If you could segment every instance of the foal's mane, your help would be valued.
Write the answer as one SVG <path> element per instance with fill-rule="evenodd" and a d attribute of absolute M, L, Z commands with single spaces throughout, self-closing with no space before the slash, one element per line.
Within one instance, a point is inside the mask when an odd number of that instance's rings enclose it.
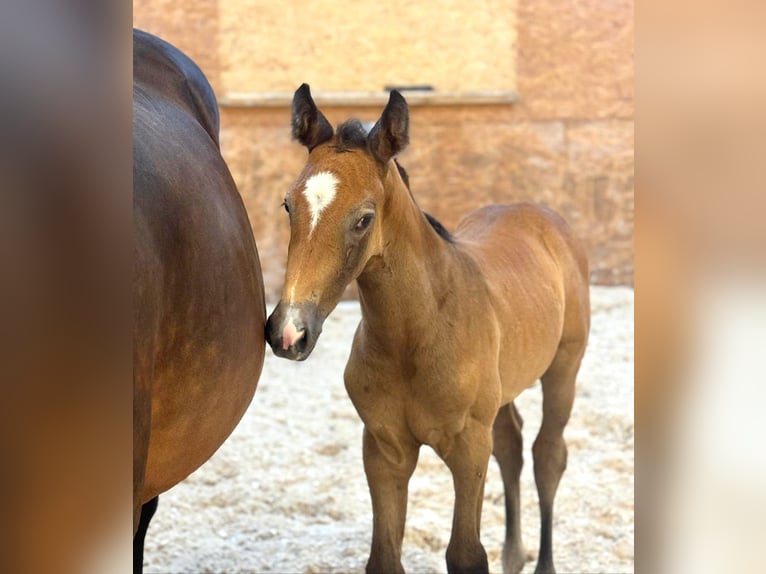
<path fill-rule="evenodd" d="M 434 217 L 421 209 L 428 222 L 441 238 L 448 242 L 453 243 L 453 238 L 449 231 Z M 417 206 L 417 203 L 410 187 L 408 172 L 401 166 L 397 160 L 394 160 L 396 166 L 402 179 L 406 186 L 411 197 Z"/>
<path fill-rule="evenodd" d="M 334 148 L 338 153 L 342 153 L 350 151 L 354 149 L 367 149 L 367 131 L 362 123 L 357 119 L 350 119 L 338 126 L 336 132 L 335 137 Z M 448 230 L 435 218 L 426 212 L 421 210 L 429 223 L 439 236 L 446 241 L 450 243 L 454 241 L 452 236 Z M 409 181 L 409 177 L 405 169 L 401 166 L 397 160 L 393 160 L 403 181 L 413 201 L 417 204 L 411 189 Z"/>

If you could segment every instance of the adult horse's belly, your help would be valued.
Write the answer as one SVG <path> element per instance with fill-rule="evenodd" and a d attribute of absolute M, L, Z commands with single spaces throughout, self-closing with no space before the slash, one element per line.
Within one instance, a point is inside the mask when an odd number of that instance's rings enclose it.
<path fill-rule="evenodd" d="M 138 108 L 134 120 L 134 203 L 136 253 L 134 351 L 138 380 L 143 380 L 151 398 L 149 440 L 141 499 L 145 502 L 176 484 L 204 463 L 226 439 L 241 418 L 254 395 L 263 362 L 265 350 L 265 308 L 262 277 L 256 247 L 244 206 L 218 149 L 200 127 L 169 106 L 155 103 L 148 109 Z M 175 127 L 172 133 L 158 132 L 159 118 Z"/>
<path fill-rule="evenodd" d="M 180 373 L 178 378 L 168 377 L 156 383 L 152 399 L 152 428 L 144 483 L 143 502 L 147 501 L 177 484 L 202 465 L 223 443 L 233 430 L 253 398 L 260 369 L 253 363 L 249 369 L 241 369 L 240 373 L 231 377 L 205 377 L 195 378 Z M 186 404 L 186 400 L 195 405 L 192 409 Z M 257 355 L 254 345 L 253 356 Z"/>

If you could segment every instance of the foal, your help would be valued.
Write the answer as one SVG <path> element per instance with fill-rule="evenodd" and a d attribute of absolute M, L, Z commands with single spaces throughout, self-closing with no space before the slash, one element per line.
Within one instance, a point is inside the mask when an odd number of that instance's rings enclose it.
<path fill-rule="evenodd" d="M 382 115 L 368 135 L 356 119 L 340 125 L 335 133 L 312 99 L 306 84 L 295 92 L 292 111 L 293 136 L 309 150 L 308 162 L 284 200 L 292 225 L 283 297 L 267 322 L 267 339 L 277 356 L 303 361 L 312 351 L 326 317 L 334 309 L 348 283 L 357 279 L 362 313 L 345 373 L 345 387 L 365 426 L 363 443 L 364 463 L 373 505 L 373 538 L 367 572 L 404 572 L 400 561 L 409 483 L 422 444 L 431 446 L 452 471 L 455 493 L 454 519 L 446 557 L 449 572 L 488 572 L 487 556 L 480 540 L 480 521 L 485 475 L 491 452 L 501 467 L 506 499 L 506 537 L 503 553 L 504 572 L 520 572 L 526 558 L 520 536 L 519 476 L 522 465 L 522 421 L 512 401 L 522 391 L 542 379 L 544 420 L 533 447 L 535 476 L 541 511 L 541 542 L 536 572 L 554 572 L 552 553 L 552 508 L 557 485 L 566 465 L 567 450 L 562 436 L 572 408 L 576 377 L 589 332 L 589 290 L 587 262 L 582 248 L 563 219 L 548 210 L 528 204 L 483 207 L 464 218 L 453 237 L 418 208 L 393 158 L 408 144 L 408 107 L 403 97 L 394 90 Z"/>

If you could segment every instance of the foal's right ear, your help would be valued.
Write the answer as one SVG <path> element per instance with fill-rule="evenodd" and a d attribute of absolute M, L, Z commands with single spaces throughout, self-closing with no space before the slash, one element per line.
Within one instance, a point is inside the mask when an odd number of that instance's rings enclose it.
<path fill-rule="evenodd" d="M 409 142 L 409 117 L 408 106 L 403 96 L 396 89 L 390 92 L 389 100 L 380 118 L 370 131 L 367 138 L 370 150 L 381 165 L 386 165 L 390 159 L 405 148 Z"/>
<path fill-rule="evenodd" d="M 311 151 L 315 147 L 331 139 L 333 135 L 333 128 L 326 118 L 318 109 L 311 96 L 309 85 L 305 83 L 296 90 L 292 103 L 292 136 Z"/>

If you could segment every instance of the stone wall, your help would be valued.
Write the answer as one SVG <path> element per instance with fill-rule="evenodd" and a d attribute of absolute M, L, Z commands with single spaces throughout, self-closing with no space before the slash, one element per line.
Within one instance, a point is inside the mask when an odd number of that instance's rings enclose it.
<path fill-rule="evenodd" d="M 411 143 L 400 159 L 410 174 L 412 190 L 420 205 L 452 229 L 467 211 L 490 202 L 537 201 L 558 210 L 587 242 L 594 284 L 633 284 L 633 194 L 634 188 L 633 1 L 593 0 L 517 0 L 516 50 L 509 50 L 509 62 L 515 59 L 518 103 L 510 105 L 433 105 L 411 107 Z M 290 140 L 288 105 L 280 107 L 222 107 L 222 148 L 245 201 L 259 248 L 268 298 L 277 299 L 282 282 L 288 235 L 287 219 L 279 204 L 305 160 L 305 150 Z M 201 65 L 221 97 L 220 55 L 216 51 L 218 28 L 214 0 L 134 1 L 135 24 L 167 39 L 191 55 Z M 337 123 L 352 116 L 371 121 L 377 119 L 382 106 L 322 107 L 330 122 Z"/>

